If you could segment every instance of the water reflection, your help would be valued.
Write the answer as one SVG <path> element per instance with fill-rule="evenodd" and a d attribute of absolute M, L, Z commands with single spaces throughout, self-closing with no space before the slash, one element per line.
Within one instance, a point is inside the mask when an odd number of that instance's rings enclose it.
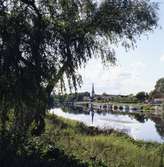
<path fill-rule="evenodd" d="M 157 130 L 158 134 L 159 133 L 163 140 L 164 140 L 164 118 L 155 116 L 152 116 L 150 119 L 155 122 L 155 126 Z"/>
<path fill-rule="evenodd" d="M 72 113 L 78 115 L 78 114 L 82 114 L 89 115 L 90 114 L 90 110 L 88 108 L 73 106 L 69 107 L 62 107 L 62 110 L 67 113 Z"/>
<path fill-rule="evenodd" d="M 91 114 L 92 119 L 92 123 L 93 125 L 94 117 L 94 112 L 95 114 L 93 107 L 92 103 L 89 109 L 89 110 Z"/>
<path fill-rule="evenodd" d="M 107 129 L 112 128 L 119 131 L 123 131 L 135 139 L 141 139 L 147 141 L 149 141 L 164 142 L 164 118 L 157 117 L 153 116 L 149 117 L 141 113 L 132 113 L 128 114 L 124 112 L 119 113 L 114 111 L 102 112 L 97 112 L 97 110 L 94 110 L 92 104 L 88 110 L 88 108 L 78 107 L 73 107 L 58 109 L 52 109 L 50 112 L 63 117 L 70 119 L 76 120 L 82 122 L 87 125 L 89 126 L 93 126 L 98 127 L 102 129 Z"/>
<path fill-rule="evenodd" d="M 135 119 L 140 122 L 142 123 L 146 123 L 144 122 L 148 121 L 148 117 L 147 117 L 143 114 L 138 114 L 140 113 L 136 114 L 133 115 L 134 119 Z"/>

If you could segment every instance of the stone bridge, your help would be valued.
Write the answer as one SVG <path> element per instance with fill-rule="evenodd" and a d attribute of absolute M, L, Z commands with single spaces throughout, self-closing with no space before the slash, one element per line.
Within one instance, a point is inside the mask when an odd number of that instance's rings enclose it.
<path fill-rule="evenodd" d="M 117 110 L 124 111 L 136 111 L 141 110 L 141 106 L 136 104 L 137 105 L 133 104 L 123 104 L 119 103 L 121 104 L 117 103 L 103 103 L 91 102 L 93 103 L 85 102 L 75 102 L 74 105 L 77 106 L 81 107 L 85 106 L 88 107 L 92 104 L 93 109 L 105 111 L 119 111 Z"/>

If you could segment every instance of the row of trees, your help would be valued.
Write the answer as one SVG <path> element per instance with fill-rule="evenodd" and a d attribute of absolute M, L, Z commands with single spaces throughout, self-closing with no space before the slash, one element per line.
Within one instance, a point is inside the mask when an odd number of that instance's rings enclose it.
<path fill-rule="evenodd" d="M 88 97 L 89 100 L 90 94 L 89 92 L 82 92 L 80 93 L 75 93 L 60 95 L 61 94 L 57 95 L 53 95 L 52 97 L 54 98 L 54 102 L 57 103 L 69 102 L 80 101 L 84 101 L 85 99 L 83 98 Z"/>
<path fill-rule="evenodd" d="M 138 92 L 135 97 L 141 102 L 144 102 L 146 100 L 151 100 L 155 98 L 164 98 L 164 78 L 160 78 L 156 83 L 154 90 L 153 90 L 149 93 L 142 91 L 143 92 Z"/>
<path fill-rule="evenodd" d="M 141 101 L 145 101 L 147 99 L 148 101 L 148 99 L 150 100 L 156 98 L 164 98 L 164 78 L 160 78 L 156 83 L 154 90 L 153 90 L 149 93 L 144 92 L 140 92 L 136 94 L 137 99 L 139 99 Z"/>
<path fill-rule="evenodd" d="M 95 98 L 99 101 L 107 101 L 124 102 L 129 102 L 134 103 L 141 102 L 145 102 L 145 100 L 151 100 L 155 98 L 164 98 L 164 78 L 160 78 L 156 83 L 154 90 L 149 93 L 143 91 L 139 92 L 135 95 L 131 94 L 127 96 L 123 96 L 119 95 L 117 96 L 113 96 L 113 97 L 105 93 L 102 94 Z M 52 100 L 53 101 L 57 103 L 67 102 L 80 101 L 84 101 L 86 96 L 87 99 L 85 100 L 89 100 L 90 94 L 89 92 L 82 92 L 80 93 L 75 93 L 60 95 L 53 95 Z M 105 95 L 107 97 L 104 99 Z"/>
<path fill-rule="evenodd" d="M 156 87 L 152 92 L 148 93 L 143 91 L 139 92 L 135 95 L 131 94 L 126 96 L 117 95 L 112 97 L 112 95 L 107 95 L 109 94 L 104 93 L 95 98 L 97 101 L 102 102 L 108 102 L 112 101 L 114 102 L 131 103 L 135 103 L 142 102 L 140 103 L 147 101 L 145 100 L 150 100 L 156 97 L 160 97 L 164 97 L 164 96 L 162 96 L 162 91 L 164 91 L 164 89 L 160 89 L 162 88 L 157 85 L 159 85 L 159 81 L 158 80 Z M 49 99 L 49 106 L 52 107 L 55 103 L 62 104 L 64 102 L 84 101 L 89 101 L 90 97 L 90 93 L 88 92 L 82 92 L 78 93 L 64 94 L 52 95 Z"/>

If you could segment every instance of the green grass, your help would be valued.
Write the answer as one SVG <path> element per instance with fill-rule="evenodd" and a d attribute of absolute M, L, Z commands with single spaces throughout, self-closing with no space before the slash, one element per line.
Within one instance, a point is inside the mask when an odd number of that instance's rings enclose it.
<path fill-rule="evenodd" d="M 112 130 L 106 131 L 104 132 L 92 127 L 87 127 L 83 124 L 78 122 L 62 118 L 50 115 L 48 115 L 46 121 L 46 132 L 45 134 L 51 142 L 54 142 L 59 148 L 64 150 L 66 154 L 72 155 L 81 160 L 87 162 L 93 166 L 103 166 L 103 164 L 110 167 L 163 167 L 164 165 L 162 161 L 164 161 L 164 158 L 162 154 L 163 149 L 164 145 L 156 143 L 146 142 L 140 141 L 136 141 L 124 134 L 116 132 Z"/>
<path fill-rule="evenodd" d="M 154 111 L 155 110 L 153 105 L 149 104 L 144 104 L 142 107 L 143 111 L 147 111 L 146 112 L 150 111 Z"/>

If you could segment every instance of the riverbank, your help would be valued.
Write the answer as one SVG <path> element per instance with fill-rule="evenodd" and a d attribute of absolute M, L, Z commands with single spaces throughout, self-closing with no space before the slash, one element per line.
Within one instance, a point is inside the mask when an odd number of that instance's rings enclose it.
<path fill-rule="evenodd" d="M 50 110 L 50 113 L 54 114 L 60 117 L 77 121 L 81 122 L 88 126 L 100 127 L 98 128 L 101 129 L 115 129 L 115 130 L 123 132 L 127 134 L 135 139 L 147 141 L 153 141 L 163 143 L 164 141 L 163 135 L 164 131 L 164 119 L 161 117 L 154 115 L 150 116 L 150 114 L 146 114 L 138 112 L 139 113 L 129 112 L 131 113 L 112 111 L 114 112 L 108 111 L 110 112 L 106 111 L 97 112 L 97 111 L 93 112 L 88 110 L 83 110 L 83 108 L 70 108 L 67 107 L 63 108 L 55 108 Z"/>
<path fill-rule="evenodd" d="M 55 144 L 58 148 L 63 149 L 66 154 L 72 155 L 78 159 L 82 161 L 86 162 L 92 166 L 96 165 L 99 166 L 106 166 L 113 167 L 117 166 L 126 167 L 142 167 L 140 166 L 147 167 L 162 167 L 164 159 L 162 152 L 164 145 L 156 143 L 145 142 L 141 141 L 136 141 L 124 134 L 116 132 L 112 130 L 106 131 L 104 132 L 92 127 L 88 127 L 81 123 L 74 121 L 58 117 L 54 115 L 48 115 L 46 121 L 46 131 L 45 133 L 51 142 Z"/>

